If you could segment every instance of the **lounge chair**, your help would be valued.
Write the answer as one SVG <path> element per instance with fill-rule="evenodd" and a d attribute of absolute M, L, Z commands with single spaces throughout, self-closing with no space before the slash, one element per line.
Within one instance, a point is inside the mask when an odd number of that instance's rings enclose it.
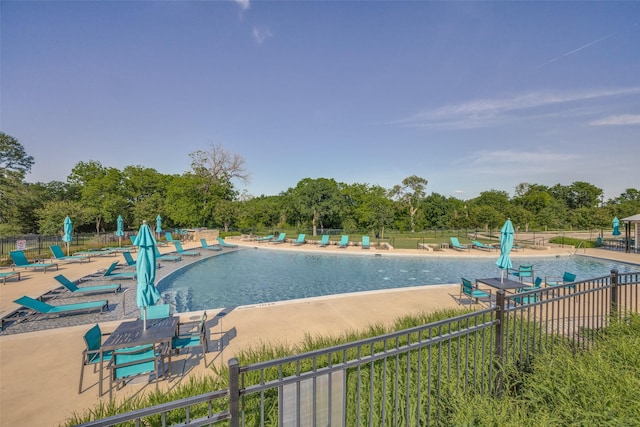
<path fill-rule="evenodd" d="M 280 233 L 277 238 L 273 239 L 270 241 L 268 242 L 271 243 L 276 244 L 283 243 L 285 240 L 286 233 Z"/>
<path fill-rule="evenodd" d="M 3 284 L 6 284 L 6 280 L 16 275 L 19 282 L 21 278 L 20 272 L 12 271 L 10 272 L 0 272 L 0 280 L 1 278 Z"/>
<path fill-rule="evenodd" d="M 218 245 L 208 245 L 208 244 L 206 240 L 207 239 L 201 238 L 200 241 L 202 249 L 217 251 L 221 251 L 223 249 Z"/>
<path fill-rule="evenodd" d="M 111 359 L 107 368 L 111 371 L 110 376 L 110 386 L 109 395 L 112 400 L 113 382 L 124 384 L 128 379 L 141 376 L 153 377 L 155 381 L 157 390 L 158 384 L 158 367 L 161 366 L 161 372 L 164 372 L 163 360 L 162 353 L 156 352 L 155 346 L 153 344 L 135 347 L 113 350 Z"/>
<path fill-rule="evenodd" d="M 330 236 L 328 235 L 323 235 L 319 243 L 320 248 L 321 247 L 325 247 L 329 245 L 330 243 Z"/>
<path fill-rule="evenodd" d="M 46 273 L 47 268 L 50 268 L 54 266 L 58 270 L 58 263 L 30 263 L 22 250 L 16 250 L 10 252 L 10 256 L 14 263 L 15 267 L 25 268 L 26 269 L 30 268 L 35 270 L 41 268 Z"/>
<path fill-rule="evenodd" d="M 91 286 L 83 287 L 79 287 L 73 282 L 61 274 L 54 277 L 54 279 L 60 283 L 64 287 L 72 293 L 77 294 L 100 293 L 111 292 L 118 293 L 121 289 L 121 284 L 111 284 Z"/>
<path fill-rule="evenodd" d="M 55 260 L 59 261 L 76 262 L 82 262 L 85 260 L 90 261 L 90 257 L 83 255 L 75 255 L 65 256 L 62 248 L 58 245 L 51 245 L 50 248 L 51 251 Z"/>
<path fill-rule="evenodd" d="M 479 249 L 491 251 L 497 249 L 492 245 L 487 245 L 481 242 L 474 240 L 472 242 L 472 248 L 477 249 Z"/>
<path fill-rule="evenodd" d="M 238 246 L 234 244 L 226 243 L 223 238 L 219 237 L 217 239 L 221 247 L 233 248 L 237 248 Z"/>
<path fill-rule="evenodd" d="M 181 256 L 200 256 L 200 252 L 196 251 L 190 251 L 184 250 L 181 244 L 182 243 L 178 241 L 174 241 L 173 243 L 176 249 L 177 253 Z"/>
<path fill-rule="evenodd" d="M 114 271 L 118 265 L 119 261 L 115 261 L 102 273 L 102 277 L 111 279 L 126 278 L 134 279 L 135 280 L 137 276 L 137 272 L 126 272 L 114 273 Z"/>
<path fill-rule="evenodd" d="M 370 249 L 370 237 L 367 235 L 363 235 L 362 237 L 362 241 L 361 243 L 362 249 Z"/>
<path fill-rule="evenodd" d="M 468 251 L 470 250 L 468 246 L 460 244 L 460 243 L 457 237 L 450 237 L 451 247 L 454 249 L 462 251 Z"/>
<path fill-rule="evenodd" d="M 205 311 L 197 325 L 192 322 L 184 323 L 180 323 L 178 327 L 178 334 L 172 338 L 171 349 L 178 353 L 183 349 L 193 347 L 202 347 L 203 358 L 206 368 L 206 354 L 208 351 L 208 343 L 206 331 L 206 322 L 207 316 Z M 171 366 L 169 366 L 169 370 L 171 370 Z"/>
<path fill-rule="evenodd" d="M 74 251 L 73 256 L 85 256 L 89 258 L 90 261 L 90 257 L 100 256 L 111 255 L 115 255 L 115 252 L 107 249 L 95 249 L 97 250 L 92 250 L 75 252 Z"/>
<path fill-rule="evenodd" d="M 478 304 L 480 298 L 487 298 L 491 301 L 491 291 L 487 292 L 479 289 L 475 286 L 467 279 L 461 278 L 462 282 L 459 299 L 460 303 L 462 302 L 462 296 L 464 295 L 475 301 L 476 304 Z"/>
<path fill-rule="evenodd" d="M 128 251 L 123 251 L 122 254 L 125 261 L 128 266 L 135 266 L 136 264 L 136 262 L 133 258 L 132 254 Z"/>
<path fill-rule="evenodd" d="M 154 248 L 156 259 L 158 262 L 165 261 L 170 261 L 174 262 L 181 261 L 181 257 L 177 255 L 163 254 L 160 253 L 157 247 Z"/>
<path fill-rule="evenodd" d="M 525 281 L 533 281 L 534 272 L 533 269 L 533 265 L 531 264 L 527 264 L 525 265 L 520 265 L 517 271 L 511 271 L 510 273 L 518 278 L 520 282 Z"/>
<path fill-rule="evenodd" d="M 306 238 L 305 240 L 306 234 L 302 233 L 300 233 L 298 237 L 295 241 L 291 242 L 292 245 L 296 245 L 297 246 L 302 245 L 306 243 Z"/>
<path fill-rule="evenodd" d="M 341 239 L 338 245 L 341 248 L 346 248 L 349 244 L 349 236 L 347 235 L 343 235 L 342 234 Z"/>
<path fill-rule="evenodd" d="M 111 351 L 101 351 L 102 341 L 102 337 L 109 334 L 103 334 L 98 324 L 97 324 L 83 335 L 86 346 L 82 353 L 82 359 L 81 372 L 80 376 L 78 394 L 82 393 L 83 374 L 85 366 L 90 365 L 98 365 L 101 361 L 101 356 L 103 362 L 109 362 L 111 359 Z"/>
<path fill-rule="evenodd" d="M 266 242 L 271 241 L 274 237 L 274 235 L 272 234 L 269 235 L 257 238 L 256 239 L 257 242 Z"/>
<path fill-rule="evenodd" d="M 577 276 L 578 275 L 568 272 L 564 272 L 563 277 L 549 276 L 545 276 L 545 285 L 551 287 L 555 287 L 574 282 Z M 575 286 L 574 284 L 573 286 L 569 286 L 569 288 L 574 288 Z"/>
<path fill-rule="evenodd" d="M 82 312 L 99 311 L 101 312 L 108 309 L 108 301 L 105 300 L 59 305 L 54 306 L 39 300 L 24 295 L 13 302 L 33 310 L 42 314 L 54 314 L 58 315 L 65 314 L 77 314 Z"/>

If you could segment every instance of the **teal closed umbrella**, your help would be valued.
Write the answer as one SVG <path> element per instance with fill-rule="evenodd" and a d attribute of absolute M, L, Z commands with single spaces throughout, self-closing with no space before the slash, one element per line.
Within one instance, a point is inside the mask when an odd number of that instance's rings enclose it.
<path fill-rule="evenodd" d="M 514 229 L 511 221 L 508 218 L 501 229 L 500 240 L 500 256 L 496 262 L 496 264 L 501 270 L 501 281 L 503 281 L 504 274 L 504 270 L 508 270 L 512 267 L 512 263 L 510 257 L 510 251 L 512 250 L 514 242 Z"/>
<path fill-rule="evenodd" d="M 66 217 L 63 223 L 63 231 L 64 233 L 62 239 L 66 244 L 67 252 L 67 256 L 69 256 L 70 252 L 70 243 L 72 240 L 72 222 L 69 216 L 66 216 Z"/>
<path fill-rule="evenodd" d="M 616 217 L 615 216 L 612 222 L 613 230 L 612 235 L 617 236 L 621 234 L 620 229 L 619 231 L 620 222 L 618 218 Z"/>
<path fill-rule="evenodd" d="M 138 307 L 143 309 L 144 316 L 144 327 L 146 330 L 146 307 L 154 305 L 162 296 L 155 286 L 156 260 L 155 247 L 156 243 L 151 230 L 145 221 L 144 221 L 137 234 L 134 244 L 139 247 L 136 263 L 137 281 L 138 279 L 136 301 Z"/>
<path fill-rule="evenodd" d="M 123 219 L 121 215 L 119 215 L 117 219 L 117 225 L 116 236 L 118 236 L 119 240 L 119 246 L 121 246 L 122 235 L 123 236 L 124 235 L 123 228 Z"/>
<path fill-rule="evenodd" d="M 162 232 L 162 218 L 159 214 L 156 218 L 156 230 L 155 230 L 158 234 Z"/>

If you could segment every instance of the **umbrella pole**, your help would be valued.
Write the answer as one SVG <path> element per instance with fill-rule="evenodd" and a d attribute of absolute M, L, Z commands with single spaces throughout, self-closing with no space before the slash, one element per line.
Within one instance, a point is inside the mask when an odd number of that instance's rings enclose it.
<path fill-rule="evenodd" d="M 64 242 L 66 243 L 67 255 L 68 257 L 70 254 L 70 243 L 68 242 Z"/>
<path fill-rule="evenodd" d="M 147 309 L 146 304 L 143 309 L 143 330 L 146 331 L 147 327 L 146 321 L 147 319 Z"/>

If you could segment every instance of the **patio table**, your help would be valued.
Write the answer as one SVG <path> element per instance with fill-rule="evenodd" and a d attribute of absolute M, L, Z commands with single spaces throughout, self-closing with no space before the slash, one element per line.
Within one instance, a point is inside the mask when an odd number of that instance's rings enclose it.
<path fill-rule="evenodd" d="M 476 279 L 477 283 L 486 285 L 503 291 L 508 290 L 515 290 L 529 287 L 532 285 L 525 283 L 505 278 L 501 280 L 501 278 L 484 278 L 482 279 Z"/>
<path fill-rule="evenodd" d="M 147 327 L 145 331 L 142 320 L 138 320 L 123 322 L 114 330 L 101 346 L 99 382 L 99 395 L 102 396 L 103 373 L 103 358 L 102 352 L 107 351 L 150 344 L 154 344 L 155 347 L 165 344 L 170 348 L 172 337 L 176 334 L 179 322 L 179 316 L 174 316 L 162 319 L 155 319 L 147 320 Z M 171 353 L 169 350 L 169 365 L 171 362 Z"/>

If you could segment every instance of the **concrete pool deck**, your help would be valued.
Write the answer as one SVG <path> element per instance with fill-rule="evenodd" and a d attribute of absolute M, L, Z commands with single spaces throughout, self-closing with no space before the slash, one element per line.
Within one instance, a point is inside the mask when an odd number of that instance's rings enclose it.
<path fill-rule="evenodd" d="M 461 308 L 458 302 L 459 284 L 452 284 L 367 292 L 239 307 L 225 311 L 225 316 L 219 317 L 220 309 L 207 310 L 210 319 L 209 330 L 212 343 L 207 359 L 209 368 L 205 367 L 201 356 L 197 351 L 174 357 L 173 375 L 158 382 L 161 390 L 174 388 L 189 377 L 205 374 L 213 363 L 225 363 L 241 351 L 258 347 L 263 343 L 296 345 L 307 335 L 340 335 L 351 330 L 360 330 L 372 324 L 391 325 L 398 317 L 449 308 Z M 114 330 L 122 320 L 103 321 L 98 316 L 92 323 L 0 336 L 0 426 L 56 426 L 68 419 L 74 412 L 81 413 L 94 407 L 101 400 L 107 402 L 108 395 L 98 398 L 97 375 L 91 367 L 86 367 L 82 394 L 77 393 L 81 356 L 84 345 L 82 337 L 91 325 L 97 321 L 105 333 Z M 59 287 L 53 278 L 57 273 L 51 270 L 45 273 L 26 271 L 20 281 L 11 280 L 0 286 L 0 312 L 2 316 L 18 307 L 11 301 L 23 295 L 38 296 Z M 272 245 L 264 243 L 232 241 L 241 245 L 281 250 L 314 250 L 372 254 L 377 252 L 382 254 L 460 257 L 481 257 L 496 259 L 498 253 L 478 250 L 463 252 L 452 250 L 429 252 L 422 250 L 365 250 L 357 246 L 341 249 L 335 246 L 320 249 L 315 245 L 294 246 L 287 243 Z M 89 263 L 61 264 L 60 273 L 73 280 L 83 277 L 109 265 L 114 257 L 96 257 Z M 631 263 L 640 265 L 640 255 L 595 249 L 579 249 L 578 254 Z M 545 250 L 525 250 L 512 253 L 512 258 L 550 255 L 569 256 L 575 251 L 571 248 L 553 248 Z M 121 400 L 152 390 L 155 386 L 137 382 L 127 385 L 113 394 L 116 399 Z M 213 350 L 222 333 L 225 337 L 225 345 L 221 353 Z M 180 318 L 189 321 L 202 313 L 181 313 Z M 197 244 L 184 244 L 185 249 L 196 249 Z M 291 327 L 293 320 L 297 328 Z"/>

